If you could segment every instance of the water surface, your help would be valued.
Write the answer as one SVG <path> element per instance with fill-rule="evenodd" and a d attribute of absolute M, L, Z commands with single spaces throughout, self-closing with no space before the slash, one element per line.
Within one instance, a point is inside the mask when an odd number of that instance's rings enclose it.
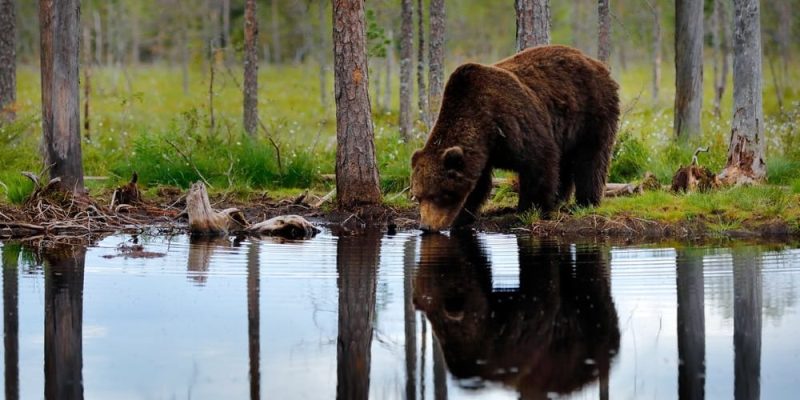
<path fill-rule="evenodd" d="M 798 287 L 800 280 L 800 250 L 790 245 L 763 246 L 729 243 L 721 247 L 656 244 L 637 246 L 549 241 L 525 236 L 490 234 L 420 235 L 416 232 L 339 237 L 324 232 L 311 241 L 291 242 L 269 239 L 192 242 L 187 236 L 155 237 L 110 236 L 89 248 L 65 245 L 32 247 L 10 242 L 2 243 L 4 334 L 4 392 L 6 398 L 173 399 L 265 398 L 308 399 L 581 398 L 737 398 L 794 399 L 800 386 L 796 378 L 800 357 Z M 164 257 L 126 258 L 117 247 L 135 242 Z"/>

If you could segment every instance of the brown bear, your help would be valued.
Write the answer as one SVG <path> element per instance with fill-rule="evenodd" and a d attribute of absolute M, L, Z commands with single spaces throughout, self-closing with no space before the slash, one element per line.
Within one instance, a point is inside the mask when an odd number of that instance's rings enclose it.
<path fill-rule="evenodd" d="M 421 228 L 427 230 L 443 230 L 451 226 L 471 223 L 490 193 L 493 168 L 515 171 L 519 179 L 519 212 L 536 207 L 546 215 L 560 202 L 569 199 L 574 187 L 576 202 L 580 205 L 597 205 L 601 200 L 620 113 L 618 87 L 604 64 L 575 49 L 564 46 L 541 46 L 528 49 L 492 65 L 468 63 L 456 68 L 447 82 L 438 118 L 424 147 L 413 154 L 411 194 L 420 202 Z"/>

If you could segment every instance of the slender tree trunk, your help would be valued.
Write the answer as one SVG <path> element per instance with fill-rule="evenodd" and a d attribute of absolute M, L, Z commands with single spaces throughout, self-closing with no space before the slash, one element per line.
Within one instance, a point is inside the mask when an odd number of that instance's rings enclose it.
<path fill-rule="evenodd" d="M 515 0 L 516 20 L 516 51 L 520 51 L 530 47 L 541 45 L 545 45 L 550 43 L 550 11 L 549 0 Z"/>
<path fill-rule="evenodd" d="M 444 55 L 445 33 L 445 4 L 444 0 L 431 0 L 429 17 L 430 29 L 429 70 L 429 102 L 431 121 L 434 121 L 438 116 L 444 88 Z"/>
<path fill-rule="evenodd" d="M 338 304 L 337 367 L 337 399 L 348 400 L 368 399 L 369 395 L 369 381 L 371 357 L 371 347 L 373 332 L 373 323 L 376 301 L 376 287 L 381 235 L 372 233 L 359 237 L 340 237 L 337 244 L 337 266 L 338 276 L 337 283 L 339 295 Z M 341 5 L 335 4 L 334 9 L 339 10 Z"/>
<path fill-rule="evenodd" d="M 79 0 L 40 0 L 42 113 L 43 143 L 45 165 L 50 167 L 50 178 L 61 178 L 60 186 L 66 191 L 83 192 L 83 172 L 81 150 L 79 116 L 79 47 L 80 41 Z"/>
<path fill-rule="evenodd" d="M 571 28 L 571 43 L 572 47 L 583 50 L 582 41 L 582 25 L 581 16 L 582 12 L 581 1 L 583 0 L 572 0 Z"/>
<path fill-rule="evenodd" d="M 260 400 L 260 299 L 259 242 L 252 242 L 248 250 L 247 259 L 247 303 L 248 325 L 248 342 L 250 397 L 251 400 Z M 255 0 L 248 0 L 248 2 Z"/>
<path fill-rule="evenodd" d="M 760 379 L 762 328 L 762 296 L 763 298 L 761 264 L 756 254 L 747 254 L 747 250 L 735 251 L 733 256 L 734 290 L 734 332 L 733 336 L 734 348 L 734 398 L 740 400 L 760 398 Z"/>
<path fill-rule="evenodd" d="M 395 58 L 394 55 L 394 50 L 390 45 L 387 50 L 384 67 L 385 67 L 384 84 L 385 84 L 383 94 L 383 104 L 385 109 L 388 110 L 392 107 L 392 75 Z M 389 43 L 393 42 L 393 33 L 390 29 L 388 37 Z M 378 85 L 380 85 L 380 81 L 378 81 Z"/>
<path fill-rule="evenodd" d="M 88 142 L 91 140 L 90 122 L 90 108 L 91 86 L 91 52 L 90 29 L 87 24 L 83 29 L 83 54 L 84 66 L 83 70 L 84 102 L 83 106 L 84 116 L 84 136 Z"/>
<path fill-rule="evenodd" d="M 714 14 L 712 19 L 714 32 L 712 39 L 714 48 L 714 96 L 714 114 L 718 119 L 721 115 L 721 102 L 727 85 L 728 75 L 732 58 L 731 49 L 731 31 L 732 21 L 729 17 L 728 10 L 728 2 L 720 0 L 714 0 L 713 9 Z"/>
<path fill-rule="evenodd" d="M 11 121 L 15 119 L 16 95 L 16 17 L 14 0 L 0 0 L 0 125 L 6 121 Z"/>
<path fill-rule="evenodd" d="M 412 72 L 413 28 L 413 0 L 401 0 L 402 6 L 402 17 L 400 47 L 400 103 L 399 120 L 401 137 L 404 141 L 408 141 L 410 137 L 412 129 L 411 106 L 413 88 L 412 81 Z"/>
<path fill-rule="evenodd" d="M 413 271 L 415 266 L 416 254 L 416 237 L 411 237 L 404 243 L 404 327 L 405 349 L 406 375 L 405 400 L 416 400 L 416 360 L 417 356 L 416 335 L 416 314 L 413 302 Z"/>
<path fill-rule="evenodd" d="M 222 47 L 226 48 L 230 46 L 230 0 L 222 0 L 221 8 L 222 18 Z M 247 5 L 244 6 L 247 7 Z"/>
<path fill-rule="evenodd" d="M 699 0 L 676 0 L 675 52 L 676 86 L 674 109 L 674 131 L 676 138 L 683 140 L 699 137 L 701 130 L 701 120 L 703 69 L 703 2 Z"/>
<path fill-rule="evenodd" d="M 103 47 L 103 34 L 101 18 L 99 13 L 96 9 L 92 14 L 93 15 L 94 29 L 95 60 L 94 61 L 97 65 L 101 64 L 103 59 L 102 55 Z"/>
<path fill-rule="evenodd" d="M 721 181 L 732 184 L 758 182 L 766 178 L 766 165 L 764 155 L 765 148 L 763 107 L 762 102 L 762 61 L 759 4 L 757 0 L 734 0 L 735 14 L 734 22 L 735 32 L 733 40 L 734 55 L 733 66 L 733 114 L 732 129 L 726 166 L 720 175 Z"/>
<path fill-rule="evenodd" d="M 114 10 L 113 3 L 108 2 L 105 3 L 106 13 L 105 17 L 106 23 L 106 27 L 105 31 L 106 36 L 105 45 L 105 64 L 108 66 L 112 66 L 114 61 L 113 58 L 114 28 L 112 17 Z"/>
<path fill-rule="evenodd" d="M 368 73 L 366 51 L 366 38 L 364 8 L 364 0 L 333 0 L 333 35 L 337 132 L 336 177 L 338 205 L 343 208 L 349 208 L 363 204 L 378 204 L 381 198 L 375 153 L 373 128 L 368 89 Z"/>
<path fill-rule="evenodd" d="M 792 16 L 793 18 L 791 1 L 787 0 L 779 0 L 777 4 L 778 10 L 778 28 L 777 39 L 782 61 L 782 71 L 785 78 L 788 77 L 788 71 L 791 58 L 792 24 Z"/>
<path fill-rule="evenodd" d="M 326 0 L 320 0 L 318 10 L 319 36 L 317 42 L 317 52 L 319 72 L 320 96 L 321 105 L 327 108 L 328 100 L 328 89 L 327 76 L 328 72 L 326 56 L 328 54 L 326 51 L 326 39 L 327 37 L 325 13 L 327 4 L 330 3 Z"/>
<path fill-rule="evenodd" d="M 0 251 L 2 262 L 3 294 L 3 316 L 4 350 L 4 387 L 6 400 L 19 400 L 19 311 L 18 304 L 19 254 L 18 245 L 5 244 Z"/>
<path fill-rule="evenodd" d="M 653 10 L 653 42 L 652 46 L 653 76 L 653 85 L 652 89 L 653 101 L 658 100 L 659 96 L 659 91 L 661 79 L 662 49 L 661 15 L 661 9 L 659 4 L 655 4 Z"/>
<path fill-rule="evenodd" d="M 258 125 L 258 68 L 257 49 L 258 25 L 255 0 L 246 0 L 245 7 L 245 20 L 244 79 L 244 126 L 247 133 L 252 136 L 256 136 Z"/>
<path fill-rule="evenodd" d="M 417 22 L 418 40 L 417 63 L 417 72 L 418 106 L 421 120 L 424 126 L 426 133 L 430 123 L 428 100 L 428 92 L 426 87 L 425 74 L 426 69 L 425 56 L 425 42 L 424 13 L 423 0 L 418 0 L 417 5 Z"/>
<path fill-rule="evenodd" d="M 52 249 L 45 254 L 45 290 L 44 347 L 45 399 L 83 399 L 82 368 L 82 319 L 84 276 L 85 248 L 68 248 Z"/>
<path fill-rule="evenodd" d="M 272 44 L 272 49 L 273 63 L 276 64 L 280 63 L 282 59 L 281 41 L 279 25 L 278 6 L 278 0 L 271 0 L 271 8 L 270 12 L 271 20 L 271 30 L 272 36 L 271 40 Z"/>
<path fill-rule="evenodd" d="M 704 306 L 704 283 L 702 258 L 688 252 L 679 251 L 677 258 L 677 283 L 678 321 L 679 389 L 679 398 L 684 399 L 704 399 L 705 369 L 705 329 Z"/>
<path fill-rule="evenodd" d="M 603 62 L 608 64 L 610 60 L 611 46 L 611 32 L 610 9 L 610 0 L 598 0 L 598 59 Z"/>

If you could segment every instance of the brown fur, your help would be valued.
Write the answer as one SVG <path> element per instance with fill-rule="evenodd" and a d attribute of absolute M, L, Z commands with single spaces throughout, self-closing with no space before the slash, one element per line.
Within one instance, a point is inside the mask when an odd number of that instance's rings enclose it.
<path fill-rule="evenodd" d="M 522 211 L 537 207 L 546 214 L 559 202 L 569 198 L 574 188 L 576 200 L 581 205 L 598 204 L 602 196 L 619 116 L 618 87 L 603 64 L 574 49 L 563 46 L 541 46 L 526 50 L 490 66 L 470 63 L 462 65 L 453 72 L 446 86 L 440 114 L 424 148 L 416 152 L 412 158 L 412 193 L 419 201 L 423 228 L 438 230 L 471 222 L 490 193 L 492 171 L 495 167 L 519 173 L 520 193 L 518 209 Z"/>
<path fill-rule="evenodd" d="M 564 394 L 578 389 L 601 377 L 607 378 L 612 361 L 619 348 L 620 335 L 617 315 L 611 295 L 608 273 L 608 253 L 596 247 L 578 246 L 572 254 L 569 246 L 540 242 L 528 237 L 518 237 L 519 257 L 519 288 L 492 290 L 491 263 L 473 232 L 459 232 L 449 235 L 426 235 L 422 237 L 422 248 L 414 288 L 414 305 L 425 313 L 440 344 L 448 367 L 455 377 L 498 381 L 517 389 L 523 398 L 545 398 L 548 392 Z"/>

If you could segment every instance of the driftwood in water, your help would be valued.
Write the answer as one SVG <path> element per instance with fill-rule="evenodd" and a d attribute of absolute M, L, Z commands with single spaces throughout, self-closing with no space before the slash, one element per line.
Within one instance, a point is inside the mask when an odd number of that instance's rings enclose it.
<path fill-rule="evenodd" d="M 685 167 L 681 166 L 673 177 L 671 188 L 672 192 L 682 192 L 705 191 L 719 187 L 719 178 L 707 167 L 698 165 L 698 160 L 697 155 L 701 152 L 707 152 L 709 148 L 698 148 L 693 155 L 692 163 Z"/>
<path fill-rule="evenodd" d="M 278 236 L 294 239 L 312 237 L 319 232 L 314 226 L 302 217 L 297 215 L 280 216 L 252 225 L 247 222 L 242 212 L 234 207 L 220 211 L 215 211 L 211 206 L 205 185 L 197 181 L 189 190 L 186 200 L 186 206 L 191 234 L 197 236 L 218 236 L 230 233 L 241 233 Z"/>
<path fill-rule="evenodd" d="M 206 235 L 210 236 L 225 235 L 230 232 L 239 231 L 243 231 L 248 225 L 241 211 L 235 208 L 231 208 L 220 211 L 215 211 L 211 206 L 205 184 L 198 182 L 191 186 L 186 199 L 186 209 L 188 216 L 191 235 Z"/>

